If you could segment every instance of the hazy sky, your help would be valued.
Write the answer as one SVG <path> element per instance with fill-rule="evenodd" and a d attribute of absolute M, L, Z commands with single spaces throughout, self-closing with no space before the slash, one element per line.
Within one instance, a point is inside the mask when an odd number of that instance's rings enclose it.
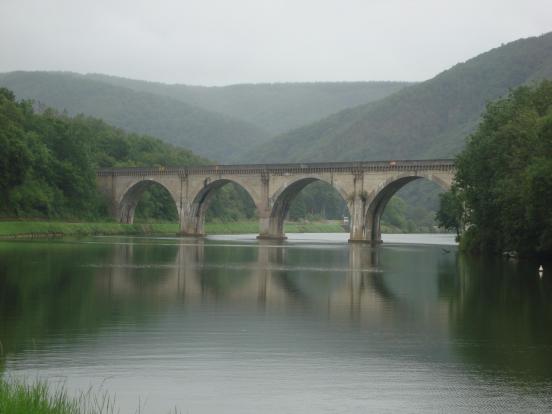
<path fill-rule="evenodd" d="M 552 0 L 226 0 L 151 0 L 0 0 L 0 72 L 16 70 L 65 70 L 83 73 L 94 72 L 165 82 L 210 85 L 285 81 L 424 80 L 453 65 L 499 45 L 523 37 L 539 35 L 552 30 Z"/>

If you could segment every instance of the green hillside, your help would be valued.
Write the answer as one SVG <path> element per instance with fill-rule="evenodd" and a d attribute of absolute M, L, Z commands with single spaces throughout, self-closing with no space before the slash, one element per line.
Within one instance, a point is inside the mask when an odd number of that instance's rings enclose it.
<path fill-rule="evenodd" d="M 89 79 L 77 74 L 57 72 L 13 72 L 0 75 L 0 85 L 14 91 L 18 99 L 32 99 L 70 115 L 83 114 L 100 118 L 113 125 L 131 132 L 156 136 L 167 142 L 190 149 L 198 154 L 214 160 L 223 161 L 228 160 L 238 152 L 269 137 L 264 131 L 252 125 L 225 115 L 210 112 L 168 97 L 142 92 Z"/>
<path fill-rule="evenodd" d="M 136 90 L 167 96 L 192 105 L 231 116 L 255 125 L 273 136 L 316 121 L 338 111 L 381 99 L 411 84 L 404 82 L 325 82 L 301 83 L 245 84 L 217 87 L 192 86 L 175 84 L 170 85 L 95 74 L 89 74 L 88 78 Z"/>
<path fill-rule="evenodd" d="M 455 66 L 432 79 L 406 88 L 379 101 L 342 111 L 313 124 L 291 131 L 255 148 L 242 157 L 243 161 L 270 162 L 399 159 L 408 159 L 452 156 L 460 151 L 468 134 L 474 130 L 487 103 L 507 94 L 510 89 L 544 78 L 552 78 L 552 32 L 542 36 L 519 40 L 497 48 Z"/>
<path fill-rule="evenodd" d="M 97 218 L 106 215 L 105 204 L 97 192 L 95 170 L 99 167 L 132 166 L 174 166 L 203 164 L 207 161 L 187 150 L 175 147 L 151 137 L 127 133 L 100 120 L 82 116 L 69 117 L 48 109 L 40 113 L 34 112 L 30 101 L 17 102 L 13 93 L 6 89 L 0 88 L 0 173 L 0 216 L 17 217 L 78 218 Z M 156 207 L 146 202 L 142 207 L 152 210 Z"/>

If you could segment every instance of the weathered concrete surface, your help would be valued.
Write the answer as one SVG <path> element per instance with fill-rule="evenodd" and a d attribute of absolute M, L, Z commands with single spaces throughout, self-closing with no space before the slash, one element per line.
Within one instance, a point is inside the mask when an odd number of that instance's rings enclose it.
<path fill-rule="evenodd" d="M 204 217 L 211 198 L 217 189 L 231 182 L 238 184 L 246 190 L 255 204 L 258 213 L 260 230 L 259 238 L 274 239 L 285 239 L 283 224 L 293 200 L 304 187 L 315 181 L 323 181 L 333 186 L 346 202 L 350 213 L 350 242 L 381 243 L 380 220 L 386 205 L 390 199 L 401 187 L 414 180 L 423 178 L 433 181 L 446 190 L 451 186 L 454 175 L 454 165 L 452 160 L 421 160 L 417 161 L 393 161 L 257 165 L 230 165 L 175 168 L 130 168 L 102 169 L 97 172 L 98 189 L 109 199 L 111 215 L 123 223 L 132 223 L 135 209 L 144 191 L 154 182 L 162 186 L 171 194 L 179 214 L 181 235 L 200 236 L 204 234 Z"/>

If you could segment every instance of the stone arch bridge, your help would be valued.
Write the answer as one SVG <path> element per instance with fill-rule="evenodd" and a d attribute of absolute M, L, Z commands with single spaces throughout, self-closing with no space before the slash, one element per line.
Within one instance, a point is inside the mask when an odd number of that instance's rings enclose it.
<path fill-rule="evenodd" d="M 215 191 L 226 184 L 233 182 L 246 190 L 256 206 L 260 229 L 259 238 L 272 239 L 285 239 L 283 225 L 292 201 L 305 186 L 316 181 L 326 182 L 336 189 L 346 202 L 350 215 L 350 242 L 381 242 L 380 220 L 386 205 L 391 198 L 401 187 L 414 180 L 424 178 L 436 183 L 445 190 L 450 188 L 455 172 L 453 160 L 435 160 L 353 162 L 252 165 L 220 165 L 173 168 L 122 168 L 102 169 L 97 172 L 97 182 L 99 190 L 106 195 L 110 203 L 110 213 L 121 223 L 133 223 L 135 209 L 144 191 L 155 183 L 164 187 L 170 194 L 175 203 L 180 218 L 180 234 L 190 236 L 204 236 L 204 218 L 210 200 Z"/>

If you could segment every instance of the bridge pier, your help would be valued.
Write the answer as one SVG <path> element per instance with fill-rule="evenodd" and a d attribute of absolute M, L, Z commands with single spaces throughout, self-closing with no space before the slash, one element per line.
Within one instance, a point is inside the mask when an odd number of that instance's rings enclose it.
<path fill-rule="evenodd" d="M 371 204 L 365 192 L 358 194 L 353 194 L 349 199 L 348 206 L 350 214 L 350 235 L 348 241 L 350 243 L 358 243 L 374 245 L 382 243 L 381 238 L 381 233 L 375 229 L 379 228 L 374 216 L 370 214 Z"/>
<path fill-rule="evenodd" d="M 257 207 L 259 218 L 259 234 L 256 238 L 260 240 L 265 240 L 282 241 L 287 239 L 284 232 L 283 227 L 283 219 L 280 227 L 278 224 L 278 219 L 274 217 L 271 217 L 271 212 L 272 213 L 270 209 L 261 207 L 262 208 Z"/>

